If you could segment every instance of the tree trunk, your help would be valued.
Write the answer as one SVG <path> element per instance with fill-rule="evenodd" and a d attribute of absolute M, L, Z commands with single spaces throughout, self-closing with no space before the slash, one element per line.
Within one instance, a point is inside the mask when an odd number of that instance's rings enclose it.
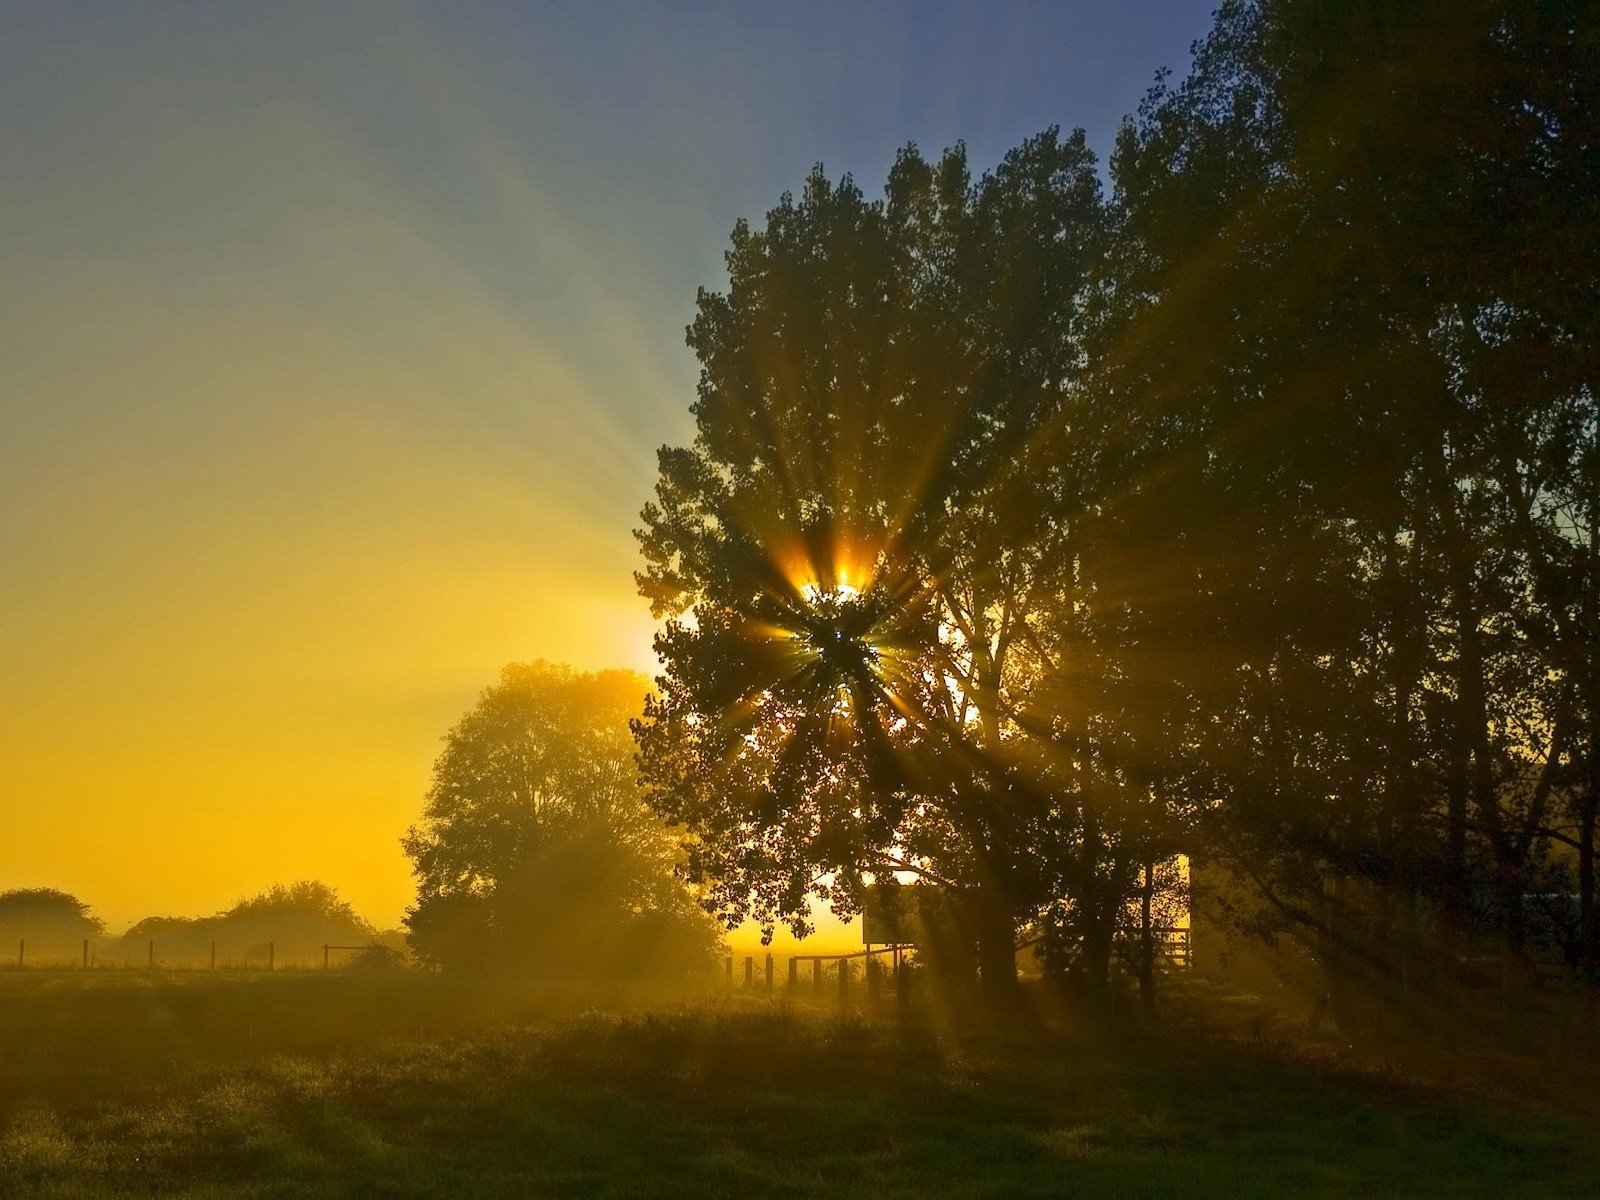
<path fill-rule="evenodd" d="M 1340 880 L 1335 876 L 1327 884 L 1322 897 L 1322 927 L 1316 934 L 1317 957 L 1322 970 L 1322 991 L 1313 1018 L 1313 1029 L 1319 1026 L 1324 1016 L 1329 1014 L 1342 1033 L 1354 1031 L 1356 1016 L 1350 1000 L 1349 974 L 1351 967 L 1351 955 L 1333 934 L 1335 923 L 1342 920 L 1343 907 L 1340 902 Z"/>
<path fill-rule="evenodd" d="M 1591 577 L 1586 591 L 1584 679 L 1583 696 L 1588 740 L 1578 759 L 1584 779 L 1579 786 L 1582 798 L 1578 806 L 1577 855 L 1579 901 L 1574 953 L 1576 974 L 1585 981 L 1593 982 L 1600 963 L 1600 917 L 1597 913 L 1595 845 L 1597 817 L 1600 813 L 1600 665 L 1595 658 L 1595 641 L 1600 614 L 1595 611 L 1595 594 L 1600 585 L 1600 497 L 1591 497 L 1590 565 Z"/>
<path fill-rule="evenodd" d="M 1466 857 L 1467 841 L 1467 778 L 1457 745 L 1449 748 L 1450 761 L 1447 767 L 1445 785 L 1447 807 L 1445 849 L 1442 941 L 1448 968 L 1452 976 L 1456 975 L 1461 959 L 1468 906 Z"/>
<path fill-rule="evenodd" d="M 1594 786 L 1588 787 L 1579 813 L 1578 844 L 1578 886 L 1579 890 L 1578 921 L 1575 940 L 1573 965 L 1579 976 L 1588 977 L 1595 964 L 1595 948 L 1597 943 L 1594 912 L 1595 898 L 1595 839 L 1598 795 Z"/>
<path fill-rule="evenodd" d="M 1101 905 L 1086 906 L 1083 923 L 1083 977 L 1088 998 L 1095 1006 L 1103 1006 L 1109 1003 L 1111 991 L 1110 965 L 1114 946 L 1114 917 L 1108 918 Z"/>
<path fill-rule="evenodd" d="M 1108 915 L 1102 893 L 1107 886 L 1098 810 L 1091 804 L 1085 804 L 1082 815 L 1082 843 L 1079 851 L 1082 894 L 1078 897 L 1083 935 L 1082 973 L 1087 997 L 1093 1005 L 1104 1005 L 1110 998 L 1110 966 L 1113 949 L 1115 913 Z"/>
<path fill-rule="evenodd" d="M 1140 921 L 1139 984 L 1141 1005 L 1147 1014 L 1153 1012 L 1155 1005 L 1154 971 L 1155 949 L 1152 922 L 1152 903 L 1154 883 L 1152 862 L 1146 861 L 1143 866 L 1143 879 L 1140 896 Z"/>
<path fill-rule="evenodd" d="M 1021 992 L 1016 966 L 1016 930 L 1008 907 L 1000 897 L 992 894 L 977 896 L 974 914 L 974 931 L 982 994 L 986 1007 L 996 1011 L 1011 1011 L 1020 1006 Z"/>

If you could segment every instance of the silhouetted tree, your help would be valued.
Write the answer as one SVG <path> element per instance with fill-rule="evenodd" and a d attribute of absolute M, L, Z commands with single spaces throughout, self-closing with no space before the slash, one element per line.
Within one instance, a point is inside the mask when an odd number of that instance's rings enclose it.
<path fill-rule="evenodd" d="M 321 963 L 323 945 L 361 945 L 381 938 L 380 931 L 360 915 L 327 884 L 312 879 L 276 885 L 254 896 L 242 898 L 223 912 L 203 917 L 147 917 L 134 924 L 121 938 L 122 951 L 127 958 L 142 962 L 152 941 L 161 962 L 207 962 L 214 942 L 220 963 L 265 965 L 270 949 L 278 965 Z"/>
<path fill-rule="evenodd" d="M 1399 993 L 1484 931 L 1524 958 L 1553 936 L 1580 970 L 1595 965 L 1600 573 L 1595 234 L 1600 233 L 1600 21 L 1593 3 L 1352 3 L 1224 3 L 1186 81 L 1158 86 L 1119 135 L 1103 204 L 1081 136 L 1033 138 L 975 182 L 959 148 L 933 164 L 904 151 L 878 202 L 821 175 L 732 240 L 727 293 L 702 293 L 688 341 L 702 362 L 694 444 L 662 451 L 656 501 L 644 511 L 642 590 L 669 624 L 657 645 L 667 669 L 638 737 L 652 804 L 695 834 L 691 865 L 724 911 L 802 927 L 809 894 L 853 911 L 866 880 L 907 872 L 945 890 L 967 921 L 988 978 L 1003 985 L 1017 926 L 1041 927 L 1054 955 L 1100 986 L 1144 880 L 1179 852 L 1225 863 L 1338 974 Z"/>
<path fill-rule="evenodd" d="M 868 201 L 848 177 L 835 185 L 815 171 L 798 201 L 786 195 L 759 233 L 742 224 L 734 232 L 727 294 L 702 293 L 688 341 L 702 361 L 695 444 L 662 451 L 657 500 L 644 511 L 642 590 L 669 622 L 656 647 L 668 669 L 638 733 L 652 804 L 693 833 L 691 865 L 726 914 L 804 928 L 811 895 L 852 913 L 868 881 L 905 873 L 944 890 L 976 946 L 983 980 L 998 998 L 1014 987 L 1016 930 L 1070 903 L 1091 943 L 1086 965 L 1103 985 L 1114 931 L 1145 862 L 1173 853 L 1148 776 L 1109 766 L 1111 734 L 1077 647 L 1076 482 L 1057 459 L 1064 402 L 1082 372 L 1081 301 L 1104 227 L 1099 187 L 1081 131 L 1063 141 L 1053 129 L 1018 148 L 992 173 L 973 181 L 959 146 L 931 164 L 910 147 L 898 157 L 881 201 Z"/>
<path fill-rule="evenodd" d="M 716 927 L 675 874 L 678 844 L 644 804 L 639 791 L 628 724 L 643 702 L 647 681 L 625 670 L 587 674 L 541 662 L 510 665 L 446 737 L 422 820 L 403 840 L 419 882 L 418 902 L 406 916 L 412 945 L 422 959 L 449 967 L 482 969 L 494 966 L 523 973 L 643 973 L 708 965 L 720 939 Z"/>
<path fill-rule="evenodd" d="M 0 892 L 0 950 L 9 947 L 12 954 L 16 952 L 19 940 L 26 939 L 34 958 L 76 956 L 83 938 L 98 938 L 104 931 L 104 923 L 91 913 L 89 905 L 69 893 L 54 888 L 30 888 Z"/>
<path fill-rule="evenodd" d="M 1152 95 L 1113 158 L 1116 224 L 1087 399 L 1118 414 L 1111 469 L 1091 485 L 1108 499 L 1109 537 L 1128 561 L 1158 561 L 1127 609 L 1146 649 L 1175 651 L 1143 678 L 1152 693 L 1191 698 L 1189 731 L 1153 749 L 1194 766 L 1193 787 L 1213 816 L 1210 844 L 1347 966 L 1403 979 L 1425 929 L 1437 923 L 1447 947 L 1464 930 L 1495 929 L 1518 954 L 1530 947 L 1529 896 L 1564 888 L 1560 838 L 1577 844 L 1582 912 L 1592 912 L 1592 814 L 1585 690 L 1592 678 L 1594 368 L 1593 257 L 1569 253 L 1596 233 L 1596 8 L 1590 4 L 1225 4 L 1184 85 Z M 1556 812 L 1570 812 L 1575 828 L 1553 828 Z"/>

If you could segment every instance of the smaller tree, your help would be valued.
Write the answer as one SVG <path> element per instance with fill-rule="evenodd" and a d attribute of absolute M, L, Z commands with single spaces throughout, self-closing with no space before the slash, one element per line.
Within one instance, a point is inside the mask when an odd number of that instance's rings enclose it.
<path fill-rule="evenodd" d="M 215 915 L 200 917 L 147 917 L 134 925 L 121 937 L 123 954 L 136 960 L 153 941 L 159 960 L 203 962 L 215 946 L 220 962 L 262 962 L 270 948 L 279 964 L 307 964 L 320 961 L 323 945 L 359 945 L 379 940 L 382 935 L 327 884 L 309 879 L 287 884 L 276 884 L 254 896 L 242 898 L 229 908 Z"/>
<path fill-rule="evenodd" d="M 584 673 L 546 662 L 510 665 L 446 737 L 422 820 L 402 839 L 419 881 L 418 901 L 405 918 L 412 947 L 424 961 L 455 969 L 503 968 L 529 974 L 608 975 L 708 966 L 720 943 L 720 931 L 675 873 L 680 845 L 644 804 L 637 781 L 628 721 L 640 711 L 648 686 L 641 676 L 625 671 Z"/>
<path fill-rule="evenodd" d="M 54 958 L 75 953 L 83 938 L 97 938 L 103 933 L 104 923 L 90 912 L 89 905 L 67 892 L 52 888 L 30 888 L 0 892 L 0 947 L 10 946 L 14 951 L 19 940 L 26 940 L 34 956 Z"/>

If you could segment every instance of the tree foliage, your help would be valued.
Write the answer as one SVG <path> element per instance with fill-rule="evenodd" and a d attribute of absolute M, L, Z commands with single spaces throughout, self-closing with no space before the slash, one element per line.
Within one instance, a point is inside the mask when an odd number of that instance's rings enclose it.
<path fill-rule="evenodd" d="M 694 445 L 662 451 L 657 500 L 644 511 L 642 588 L 669 623 L 657 647 L 669 669 L 640 729 L 641 758 L 654 805 L 695 833 L 691 863 L 729 918 L 748 914 L 804 932 L 812 894 L 853 912 L 867 883 L 911 875 L 945 890 L 968 925 L 989 983 L 1006 987 L 1017 928 L 1070 896 L 1090 903 L 1101 963 L 1136 866 L 1157 852 L 1147 783 L 1116 769 L 1088 778 L 1087 757 L 1066 747 L 1108 736 L 1097 706 L 1106 701 L 1081 660 L 1063 664 L 1062 650 L 1079 642 L 1074 549 L 1077 481 L 1053 453 L 1068 398 L 1083 372 L 1084 304 L 1106 227 L 1100 186 L 1081 131 L 1063 139 L 1054 129 L 1016 149 L 995 171 L 973 180 L 960 146 L 929 163 L 911 146 L 900 154 L 879 202 L 814 172 L 799 200 L 786 196 L 760 231 L 735 230 L 726 294 L 703 293 L 688 340 L 703 362 Z"/>
<path fill-rule="evenodd" d="M 1449 942 L 1473 929 L 1497 933 L 1518 953 L 1533 952 L 1538 899 L 1569 891 L 1575 847 L 1579 897 L 1544 933 L 1578 962 L 1592 906 L 1593 714 L 1596 477 L 1594 259 L 1567 251 L 1595 235 L 1597 11 L 1589 4 L 1285 4 L 1225 5 L 1188 81 L 1152 95 L 1113 160 L 1119 234 L 1092 402 L 1151 416 L 1158 427 L 1135 435 L 1127 478 L 1158 481 L 1113 517 L 1125 545 L 1175 538 L 1187 548 L 1163 588 L 1178 604 L 1137 606 L 1151 643 L 1199 647 L 1194 682 L 1168 681 L 1197 694 L 1194 756 L 1213 776 L 1217 852 L 1253 876 L 1280 912 L 1393 972 L 1432 928 Z"/>
<path fill-rule="evenodd" d="M 675 875 L 678 845 L 643 802 L 637 786 L 628 721 L 638 712 L 648 683 L 629 671 L 582 673 L 549 663 L 511 664 L 446 737 L 422 819 L 403 839 L 419 882 L 419 900 L 406 916 L 413 948 L 423 960 L 457 968 L 499 968 L 526 974 L 657 970 L 706 964 L 719 941 L 717 931 Z"/>
<path fill-rule="evenodd" d="M 120 949 L 128 960 L 145 961 L 153 942 L 158 961 L 208 962 L 214 944 L 219 963 L 266 965 L 269 955 L 276 964 L 320 965 L 323 945 L 358 946 L 380 938 L 380 931 L 344 901 L 333 887 L 317 880 L 303 880 L 288 884 L 276 884 L 253 896 L 243 897 L 227 909 L 206 917 L 151 916 L 137 922 L 120 938 Z"/>
<path fill-rule="evenodd" d="M 651 804 L 694 834 L 690 867 L 723 913 L 804 927 L 809 896 L 853 912 L 866 881 L 913 877 L 944 890 L 968 916 L 986 976 L 1004 976 L 1012 937 L 1029 925 L 1097 980 L 1144 881 L 1180 852 L 1229 865 L 1282 923 L 1375 984 L 1415 978 L 1407 963 L 1458 960 L 1462 938 L 1489 932 L 1524 957 L 1555 948 L 1581 973 L 1596 965 L 1594 844 L 1600 785 L 1600 456 L 1596 420 L 1595 235 L 1600 232 L 1600 19 L 1592 3 L 1354 3 L 1225 3 L 1184 82 L 1158 85 L 1119 134 L 1104 195 L 1082 135 L 1045 132 L 975 179 L 959 146 L 931 163 L 908 146 L 876 199 L 821 172 L 731 242 L 726 292 L 702 292 L 688 341 L 702 363 L 693 444 L 662 450 L 656 498 L 643 512 L 641 589 L 668 623 L 657 645 L 667 670 L 637 734 Z"/>
<path fill-rule="evenodd" d="M 26 888 L 0 892 L 0 946 L 8 946 L 15 952 L 19 941 L 26 940 L 34 955 L 57 956 L 68 954 L 75 956 L 81 941 L 86 938 L 97 938 L 104 932 L 104 923 L 92 913 L 88 904 L 70 893 L 52 888 Z"/>

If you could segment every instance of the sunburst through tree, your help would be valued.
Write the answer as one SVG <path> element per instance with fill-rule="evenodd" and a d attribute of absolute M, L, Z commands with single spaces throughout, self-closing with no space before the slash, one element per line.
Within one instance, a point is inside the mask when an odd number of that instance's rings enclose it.
<path fill-rule="evenodd" d="M 1128 824 L 1086 779 L 1090 678 L 1063 644 L 1074 622 L 1075 493 L 1053 444 L 1083 357 L 1075 306 L 1105 222 L 1097 178 L 1081 133 L 1064 140 L 1052 131 L 1021 146 L 992 173 L 973 181 L 959 146 L 931 164 L 910 147 L 899 156 L 880 202 L 868 202 L 848 178 L 834 185 L 817 171 L 798 200 L 786 196 L 759 232 L 741 224 L 734 234 L 727 294 L 704 293 L 688 339 L 703 363 L 694 445 L 662 451 L 656 501 L 643 512 L 641 589 L 669 621 L 657 644 L 667 672 L 637 735 L 652 803 L 693 834 L 692 871 L 730 922 L 748 915 L 804 933 L 813 896 L 854 913 L 868 884 L 919 879 L 943 892 L 992 996 L 1013 994 L 1018 928 L 1041 920 L 1066 896 L 1095 898 L 1078 916 L 1098 933 L 1096 969 L 1101 980 L 1131 865 L 1153 853 L 1124 843 Z"/>

